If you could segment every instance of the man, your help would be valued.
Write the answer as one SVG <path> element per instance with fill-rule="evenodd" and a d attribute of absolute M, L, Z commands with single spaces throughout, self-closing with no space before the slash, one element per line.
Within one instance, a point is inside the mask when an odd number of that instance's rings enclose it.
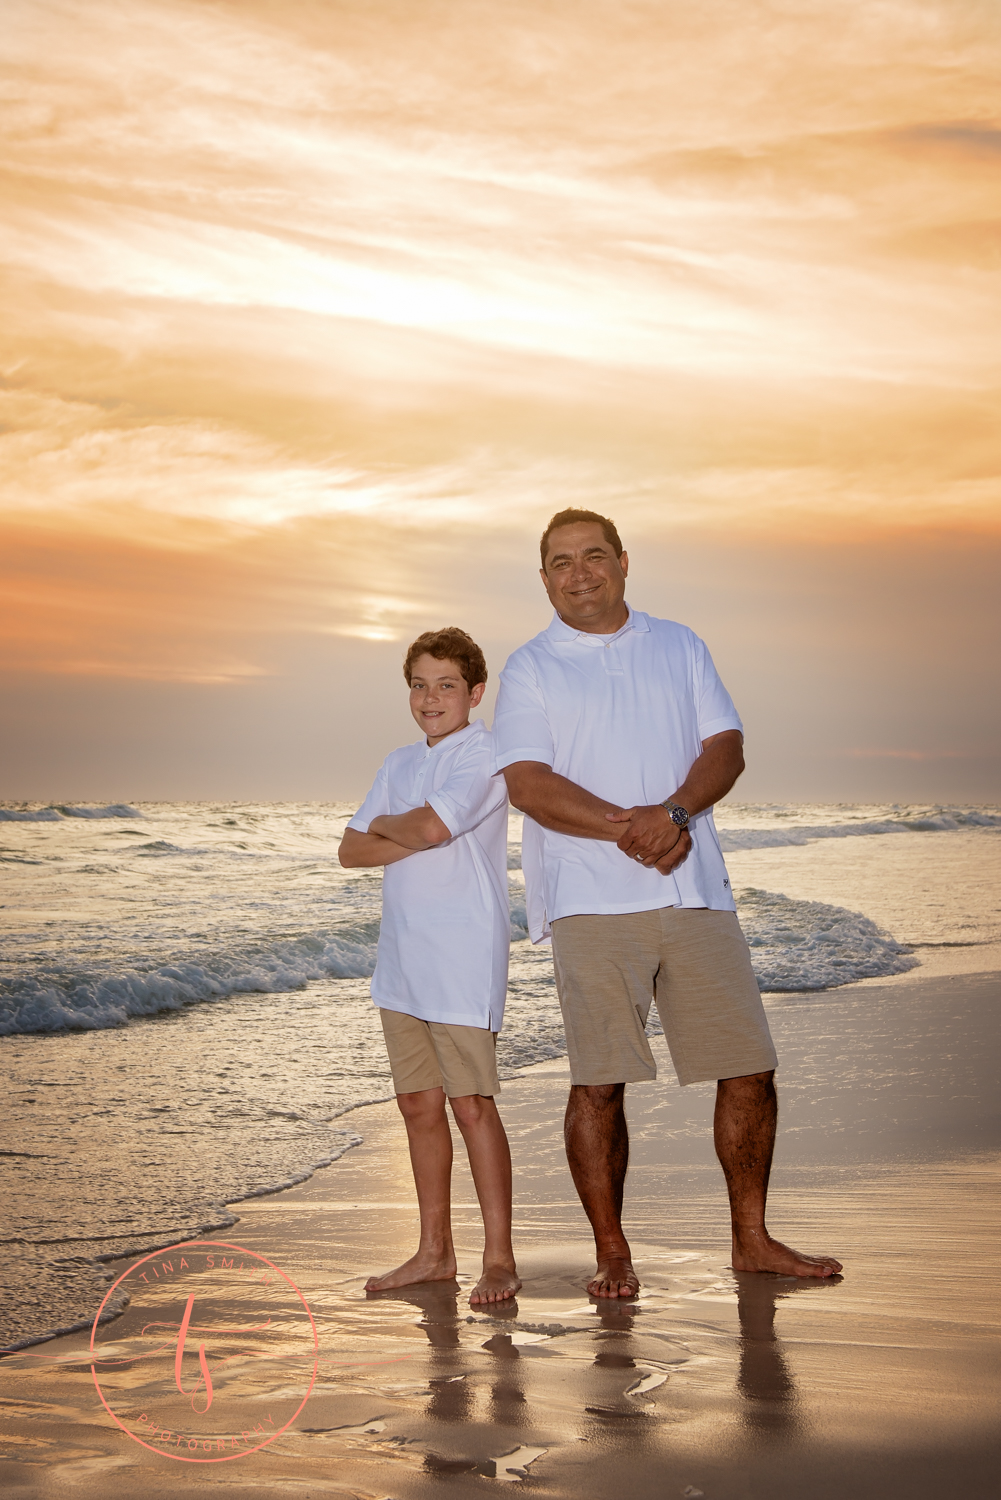
<path fill-rule="evenodd" d="M 548 629 L 512 654 L 503 672 L 493 728 L 498 768 L 504 771 L 511 802 L 526 814 L 523 852 L 530 931 L 536 943 L 551 933 L 558 991 L 566 1028 L 572 1080 L 565 1125 L 567 1155 L 574 1182 L 594 1232 L 598 1269 L 587 1290 L 600 1297 L 633 1297 L 639 1288 L 620 1220 L 629 1144 L 624 1112 L 624 1083 L 657 1076 L 644 1028 L 654 998 L 680 1084 L 717 1079 L 714 1139 L 731 1200 L 733 1269 L 827 1278 L 841 1269 L 834 1258 L 806 1256 L 772 1239 L 765 1226 L 765 1201 L 776 1127 L 775 1055 L 710 811 L 743 771 L 742 724 L 701 640 L 685 627 L 634 612 L 624 599 L 628 562 L 613 522 L 593 512 L 571 508 L 554 516 L 541 540 L 542 580 L 556 613 Z"/>

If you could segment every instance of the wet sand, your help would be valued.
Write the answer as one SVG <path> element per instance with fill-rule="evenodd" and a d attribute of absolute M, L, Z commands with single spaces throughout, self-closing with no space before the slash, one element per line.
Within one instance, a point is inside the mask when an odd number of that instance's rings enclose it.
<path fill-rule="evenodd" d="M 541 1064 L 505 1086 L 500 1100 L 515 1159 L 517 1249 L 525 1285 L 515 1305 L 490 1315 L 466 1303 L 478 1265 L 479 1221 L 465 1165 L 457 1153 L 455 1229 L 461 1252 L 459 1282 L 366 1297 L 364 1279 L 404 1259 L 414 1249 L 416 1216 L 403 1133 L 393 1105 L 370 1106 L 347 1117 L 365 1143 L 297 1189 L 239 1205 L 240 1223 L 224 1236 L 247 1252 L 209 1273 L 192 1248 L 189 1267 L 135 1286 L 129 1309 L 99 1332 L 101 1387 L 125 1426 L 173 1456 L 143 1448 L 115 1425 L 94 1390 L 87 1335 L 72 1335 L 0 1361 L 5 1421 L 0 1483 L 10 1496 L 165 1497 L 244 1489 L 263 1495 L 346 1495 L 386 1500 L 487 1494 L 496 1482 L 583 1500 L 705 1495 L 706 1500 L 993 1497 L 1001 1452 L 998 1394 L 1001 1311 L 995 1264 L 1001 1217 L 1001 1140 L 996 1102 L 1000 975 L 937 978 L 768 1001 L 782 1063 L 780 1142 L 770 1202 L 772 1230 L 802 1248 L 838 1254 L 846 1270 L 836 1284 L 736 1275 L 728 1269 L 726 1200 L 709 1139 L 712 1088 L 678 1089 L 658 1038 L 659 1081 L 628 1090 L 634 1144 L 625 1215 L 644 1289 L 637 1302 L 602 1306 L 582 1290 L 592 1268 L 588 1231 L 561 1154 L 565 1063 Z M 176 1334 L 191 1287 L 202 1307 L 215 1403 L 176 1392 Z M 261 1286 L 255 1256 L 267 1257 L 297 1282 L 314 1314 L 319 1349 L 312 1395 L 284 1433 L 256 1452 L 254 1433 L 291 1416 L 315 1368 L 308 1323 L 280 1278 Z M 189 1394 L 198 1381 L 197 1337 L 189 1338 L 181 1375 Z M 217 1329 L 259 1327 L 270 1317 L 266 1332 L 221 1335 Z"/>

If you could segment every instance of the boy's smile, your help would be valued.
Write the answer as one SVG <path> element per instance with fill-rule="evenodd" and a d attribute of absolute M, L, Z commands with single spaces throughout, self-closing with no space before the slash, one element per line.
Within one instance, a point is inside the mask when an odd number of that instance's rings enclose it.
<path fill-rule="evenodd" d="M 418 658 L 411 669 L 410 706 L 413 717 L 425 734 L 430 747 L 449 735 L 468 726 L 470 710 L 478 705 L 486 686 L 479 683 L 470 690 L 457 663 L 450 660 L 438 660 L 426 653 Z"/>

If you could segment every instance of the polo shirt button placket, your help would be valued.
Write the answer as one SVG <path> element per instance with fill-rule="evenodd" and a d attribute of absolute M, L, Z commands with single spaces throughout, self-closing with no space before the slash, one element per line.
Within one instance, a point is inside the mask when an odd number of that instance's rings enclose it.
<path fill-rule="evenodd" d="M 421 799 L 423 797 L 423 791 L 425 775 L 430 765 L 430 749 L 426 749 L 425 754 L 417 770 L 415 785 L 415 791 Z"/>

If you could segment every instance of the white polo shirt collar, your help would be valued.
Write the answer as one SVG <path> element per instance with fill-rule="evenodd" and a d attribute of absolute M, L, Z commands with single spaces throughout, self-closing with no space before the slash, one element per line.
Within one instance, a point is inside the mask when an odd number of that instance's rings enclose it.
<path fill-rule="evenodd" d="M 486 732 L 486 726 L 482 720 L 473 720 L 462 729 L 450 734 L 433 746 L 429 745 L 426 738 L 416 742 L 423 753 L 423 758 L 428 758 L 434 754 L 454 747 L 477 731 Z"/>
<path fill-rule="evenodd" d="M 579 630 L 567 624 L 556 611 L 546 633 L 556 644 L 567 644 L 577 642 L 596 648 L 604 648 L 614 643 L 630 631 L 649 633 L 650 628 L 648 616 L 641 612 L 637 612 L 625 601 L 628 614 L 627 622 L 611 637 Z"/>

